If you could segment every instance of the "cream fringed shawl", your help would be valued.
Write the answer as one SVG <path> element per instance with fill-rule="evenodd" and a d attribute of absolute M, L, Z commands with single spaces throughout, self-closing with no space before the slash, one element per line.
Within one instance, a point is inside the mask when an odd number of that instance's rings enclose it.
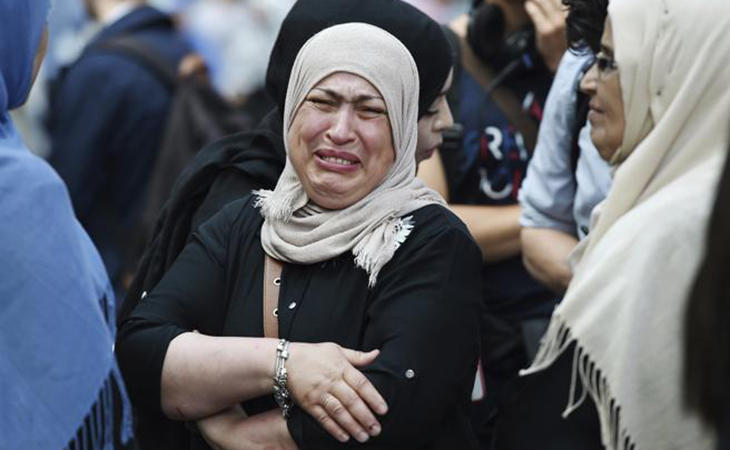
<path fill-rule="evenodd" d="M 712 433 L 682 407 L 683 317 L 687 296 L 702 255 L 705 233 L 716 184 L 728 145 L 728 126 L 730 122 L 730 38 L 730 3 L 726 0 L 611 0 L 609 8 L 627 126 L 612 189 L 601 206 L 588 240 L 580 245 L 574 277 L 561 304 L 556 309 L 536 360 L 523 374 L 544 370 L 574 341 L 573 377 L 565 415 L 570 414 L 589 395 L 596 404 L 604 443 L 608 449 L 709 450 L 715 447 Z"/>
<path fill-rule="evenodd" d="M 415 178 L 415 152 L 417 140 L 418 76 L 415 62 L 404 45 L 389 33 L 375 26 L 359 23 L 349 23 L 328 28 L 313 36 L 301 49 L 295 61 L 287 90 L 284 115 L 285 136 L 297 111 L 307 94 L 319 81 L 336 72 L 346 72 L 361 76 L 375 86 L 384 98 L 391 126 L 395 160 L 381 184 L 360 201 L 342 210 L 325 210 L 309 201 L 289 158 L 274 191 L 258 191 L 258 204 L 265 219 L 261 234 L 262 246 L 267 254 L 282 261 L 309 264 L 324 261 L 352 250 L 356 264 L 368 273 L 370 286 L 375 284 L 379 271 L 390 260 L 413 226 L 411 222 L 400 217 L 429 204 L 445 204 L 441 196 Z M 287 154 L 291 151 L 286 138 Z"/>

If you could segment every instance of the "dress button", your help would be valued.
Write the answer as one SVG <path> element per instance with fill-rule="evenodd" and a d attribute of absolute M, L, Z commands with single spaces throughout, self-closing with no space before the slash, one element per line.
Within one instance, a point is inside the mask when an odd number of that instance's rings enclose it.
<path fill-rule="evenodd" d="M 411 379 L 414 378 L 415 374 L 415 372 L 411 369 L 407 369 L 405 372 L 405 376 L 407 379 Z"/>
<path fill-rule="evenodd" d="M 140 298 L 141 300 L 145 298 L 147 295 L 147 291 L 143 291 Z"/>
<path fill-rule="evenodd" d="M 290 310 L 294 309 L 297 305 L 298 304 L 294 301 L 292 301 L 288 306 L 288 307 Z"/>
<path fill-rule="evenodd" d="M 275 286 L 279 286 L 281 283 L 281 279 L 280 277 L 276 277 L 273 281 L 273 283 Z"/>

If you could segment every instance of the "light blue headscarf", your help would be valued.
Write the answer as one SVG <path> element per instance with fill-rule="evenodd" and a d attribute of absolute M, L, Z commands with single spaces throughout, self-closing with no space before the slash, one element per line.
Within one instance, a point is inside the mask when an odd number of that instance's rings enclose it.
<path fill-rule="evenodd" d="M 57 449 L 66 447 L 83 433 L 93 439 L 74 442 L 76 449 L 111 449 L 113 444 L 112 424 L 113 416 L 112 382 L 119 387 L 126 398 L 113 355 L 114 329 L 114 297 L 103 263 L 88 236 L 75 218 L 65 185 L 47 163 L 31 154 L 16 131 L 8 112 L 24 102 L 32 82 L 33 61 L 41 40 L 49 7 L 49 0 L 0 0 L 0 404 L 4 412 L 0 415 L 0 449 Z M 126 413 L 121 438 L 125 442 L 130 436 L 128 406 L 124 400 Z"/>

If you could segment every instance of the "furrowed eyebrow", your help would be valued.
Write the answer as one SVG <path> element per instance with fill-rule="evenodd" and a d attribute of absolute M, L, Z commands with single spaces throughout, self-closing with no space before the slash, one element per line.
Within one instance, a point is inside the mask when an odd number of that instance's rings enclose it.
<path fill-rule="evenodd" d="M 360 103 L 372 100 L 379 100 L 384 101 L 383 97 L 372 95 L 366 95 L 368 94 L 359 95 L 351 99 L 348 99 L 336 92 L 332 90 L 324 88 L 316 87 L 312 89 L 321 91 L 338 101 L 345 101 L 349 103 Z"/>

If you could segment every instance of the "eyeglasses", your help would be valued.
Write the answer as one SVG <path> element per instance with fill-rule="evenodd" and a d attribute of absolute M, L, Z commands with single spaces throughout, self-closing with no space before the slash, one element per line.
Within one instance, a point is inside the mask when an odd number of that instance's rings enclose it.
<path fill-rule="evenodd" d="M 595 63 L 597 67 L 599 74 L 606 75 L 618 69 L 618 67 L 614 58 L 603 53 L 604 52 L 599 52 L 595 58 Z"/>

